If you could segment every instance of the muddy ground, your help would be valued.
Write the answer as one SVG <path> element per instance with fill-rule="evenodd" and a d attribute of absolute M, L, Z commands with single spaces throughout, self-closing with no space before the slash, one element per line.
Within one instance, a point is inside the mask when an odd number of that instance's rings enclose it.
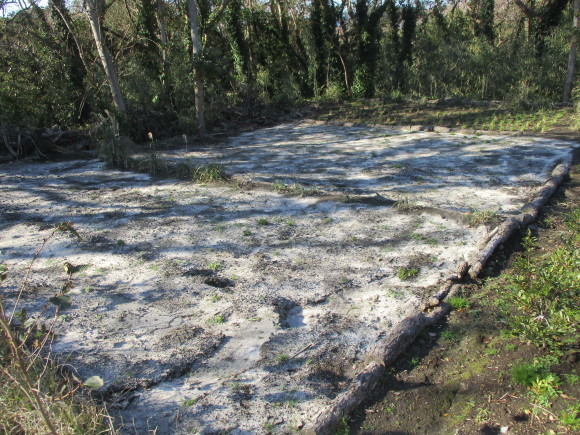
<path fill-rule="evenodd" d="M 304 121 L 247 133 L 217 145 L 155 151 L 146 157 L 193 165 L 220 163 L 234 178 L 228 183 L 205 185 L 107 169 L 100 160 L 0 165 L 0 258 L 11 270 L 2 292 L 9 306 L 14 303 L 31 258 L 56 222 L 71 221 L 83 239 L 59 234 L 39 253 L 18 306 L 35 315 L 66 281 L 65 262 L 74 266 L 71 306 L 59 312 L 52 355 L 75 369 L 83 380 L 97 374 L 105 380 L 100 392 L 111 404 L 126 432 L 158 428 L 157 433 L 184 431 L 245 433 L 286 432 L 299 429 L 344 389 L 364 362 L 366 350 L 438 287 L 459 262 L 475 254 L 484 238 L 502 218 L 518 212 L 547 178 L 553 167 L 571 157 L 572 142 L 542 138 L 328 125 Z M 466 216 L 491 216 L 490 221 L 466 220 Z"/>

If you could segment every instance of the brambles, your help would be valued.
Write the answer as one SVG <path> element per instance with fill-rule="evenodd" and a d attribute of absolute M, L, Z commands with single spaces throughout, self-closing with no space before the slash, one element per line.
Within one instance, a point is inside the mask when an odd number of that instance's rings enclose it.
<path fill-rule="evenodd" d="M 45 348 L 50 345 L 53 334 L 52 328 L 58 320 L 65 321 L 66 317 L 59 314 L 62 310 L 72 304 L 72 299 L 67 293 L 72 287 L 72 276 L 80 269 L 67 262 L 64 267 L 67 278 L 61 289 L 61 293 L 49 299 L 56 307 L 53 318 L 44 323 L 41 317 L 29 317 L 25 310 L 17 310 L 17 304 L 9 316 L 1 299 L 0 304 L 0 433 L 31 433 L 46 432 L 54 434 L 67 433 L 79 433 L 94 434 L 107 432 L 116 433 L 104 408 L 96 405 L 90 396 L 83 389 L 97 389 L 103 387 L 103 380 L 97 376 L 92 376 L 82 382 L 75 378 L 65 376 L 60 368 L 45 356 Z M 57 232 L 68 232 L 79 238 L 80 236 L 69 221 L 57 225 L 35 253 L 28 268 L 32 268 L 40 253 Z M 0 283 L 9 278 L 7 265 L 0 263 Z M 27 288 L 28 282 L 26 278 L 19 287 L 19 295 Z"/>

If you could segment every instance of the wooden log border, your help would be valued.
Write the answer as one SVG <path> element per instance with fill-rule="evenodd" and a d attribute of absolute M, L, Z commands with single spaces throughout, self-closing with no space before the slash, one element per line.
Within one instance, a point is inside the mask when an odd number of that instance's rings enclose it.
<path fill-rule="evenodd" d="M 450 305 L 443 301 L 447 296 L 451 297 L 462 288 L 457 282 L 463 279 L 468 273 L 471 278 L 477 278 L 496 248 L 506 241 L 516 229 L 524 228 L 538 217 L 540 211 L 564 180 L 570 169 L 573 157 L 571 153 L 564 161 L 553 169 L 551 176 L 538 191 L 534 199 L 522 207 L 519 214 L 506 220 L 489 234 L 482 249 L 469 263 L 461 262 L 454 273 L 447 278 L 439 291 L 435 294 L 418 310 L 414 310 L 400 322 L 394 328 L 387 336 L 375 344 L 368 353 L 365 366 L 353 379 L 348 389 L 336 397 L 331 404 L 317 414 L 302 432 L 306 434 L 333 434 L 343 417 L 349 415 L 361 405 L 380 380 L 386 373 L 387 366 L 391 364 L 410 346 L 425 327 L 436 323 L 450 311 Z"/>

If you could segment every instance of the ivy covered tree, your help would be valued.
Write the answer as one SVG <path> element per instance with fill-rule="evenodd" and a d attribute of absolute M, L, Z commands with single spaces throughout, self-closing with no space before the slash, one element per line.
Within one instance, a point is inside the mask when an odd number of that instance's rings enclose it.
<path fill-rule="evenodd" d="M 259 117 L 271 108 L 282 110 L 312 99 L 364 98 L 413 95 L 436 98 L 452 95 L 480 99 L 507 99 L 518 105 L 533 101 L 559 101 L 563 98 L 562 85 L 567 75 L 564 98 L 568 102 L 575 94 L 575 55 L 571 54 L 577 42 L 572 0 L 312 0 L 273 0 L 267 3 L 250 0 L 51 0 L 44 4 L 36 0 L 21 0 L 19 8 L 8 10 L 0 17 L 0 122 L 37 126 L 58 123 L 65 126 L 84 125 L 110 109 L 126 117 L 137 139 L 154 128 L 146 124 L 155 119 L 164 124 L 155 131 L 164 134 L 203 132 L 245 117 Z M 10 0 L 0 0 L 0 9 L 17 3 Z"/>

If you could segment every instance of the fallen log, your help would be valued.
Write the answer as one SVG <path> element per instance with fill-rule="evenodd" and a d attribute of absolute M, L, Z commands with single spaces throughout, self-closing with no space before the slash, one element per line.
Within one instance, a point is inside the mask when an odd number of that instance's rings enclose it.
<path fill-rule="evenodd" d="M 354 379 L 347 390 L 339 395 L 328 407 L 321 411 L 303 431 L 306 434 L 334 434 L 342 418 L 353 412 L 367 399 L 369 391 L 373 389 L 386 372 L 386 367 L 393 363 L 407 348 L 416 338 L 426 326 L 434 324 L 450 311 L 450 307 L 448 303 L 443 303 L 428 314 L 415 310 L 402 320 L 385 338 L 380 341 L 371 349 L 367 358 L 367 365 Z M 449 294 L 453 294 L 459 289 L 454 287 Z"/>
<path fill-rule="evenodd" d="M 361 406 L 368 396 L 369 391 L 375 388 L 380 379 L 386 372 L 386 367 L 391 364 L 410 346 L 425 327 L 436 323 L 450 311 L 450 305 L 442 301 L 447 297 L 451 297 L 459 292 L 461 286 L 455 283 L 468 274 L 472 277 L 477 277 L 497 247 L 506 241 L 515 230 L 525 226 L 536 219 L 541 209 L 563 181 L 571 166 L 572 155 L 553 169 L 550 179 L 541 187 L 533 200 L 522 207 L 520 214 L 505 221 L 491 233 L 485 246 L 472 263 L 461 262 L 454 273 L 444 283 L 439 292 L 432 296 L 427 304 L 422 305 L 422 310 L 416 310 L 406 317 L 382 340 L 377 343 L 370 351 L 367 358 L 368 364 L 354 379 L 348 389 L 333 400 L 331 404 L 316 415 L 312 422 L 305 427 L 303 432 L 307 434 L 334 434 L 342 418 L 348 415 Z"/>
<path fill-rule="evenodd" d="M 573 159 L 571 154 L 564 162 L 556 166 L 552 172 L 551 176 L 538 191 L 534 199 L 522 207 L 520 214 L 508 219 L 498 226 L 485 246 L 470 263 L 471 263 L 469 274 L 473 279 L 479 275 L 494 251 L 502 244 L 518 229 L 523 228 L 535 220 L 538 216 L 541 209 L 547 202 L 562 182 L 569 171 Z"/>

